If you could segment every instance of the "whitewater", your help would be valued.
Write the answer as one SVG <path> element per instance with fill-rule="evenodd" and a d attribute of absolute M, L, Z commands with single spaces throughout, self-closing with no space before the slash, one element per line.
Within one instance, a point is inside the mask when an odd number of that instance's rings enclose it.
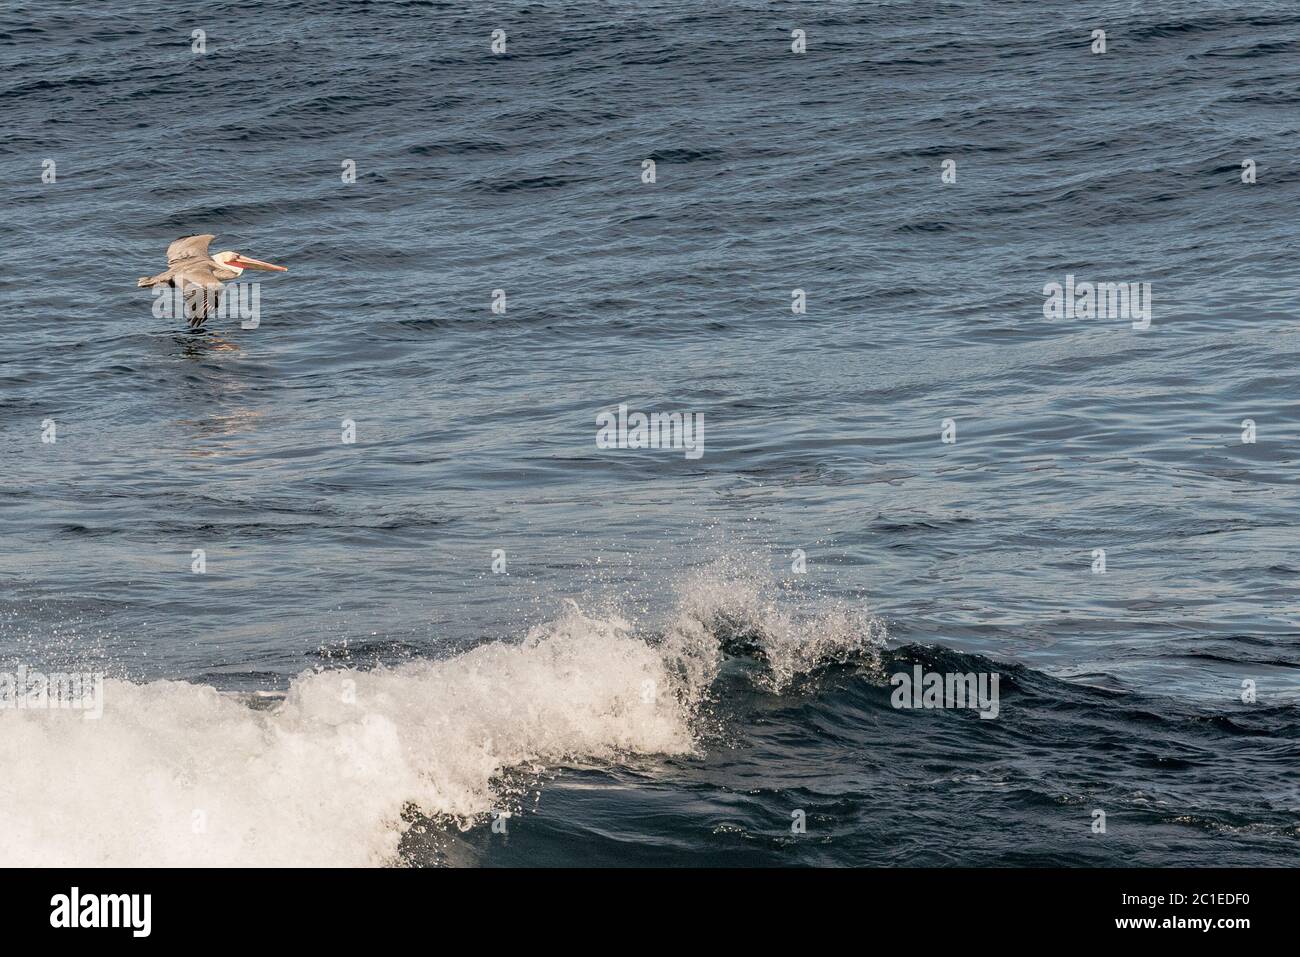
<path fill-rule="evenodd" d="M 646 634 L 620 615 L 590 615 L 570 600 L 555 619 L 529 629 L 521 640 L 489 641 L 453 657 L 364 670 L 335 667 L 302 672 L 275 701 L 180 681 L 105 681 L 103 720 L 84 721 L 59 711 L 22 710 L 0 716 L 0 763 L 9 771 L 0 781 L 0 860 L 11 866 L 379 866 L 402 864 L 402 837 L 417 819 L 463 830 L 519 805 L 516 782 L 568 764 L 614 763 L 630 755 L 689 755 L 698 747 L 697 722 L 727 650 L 743 646 L 765 663 L 756 679 L 775 691 L 822 663 L 872 655 L 884 640 L 884 625 L 861 608 L 834 606 L 802 620 L 752 581 L 729 582 L 707 575 L 682 591 L 670 624 L 660 634 Z"/>

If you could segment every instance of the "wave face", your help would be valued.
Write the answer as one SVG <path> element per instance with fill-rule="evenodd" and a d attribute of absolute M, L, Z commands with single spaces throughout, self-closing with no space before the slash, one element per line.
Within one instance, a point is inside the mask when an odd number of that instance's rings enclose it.
<path fill-rule="evenodd" d="M 731 579 L 712 571 L 689 576 L 662 628 L 647 632 L 620 615 L 587 613 L 570 601 L 560 615 L 516 640 L 489 641 L 451 657 L 370 668 L 328 667 L 298 675 L 281 697 L 261 698 L 178 681 L 108 682 L 99 721 L 64 712 L 14 711 L 0 716 L 0 758 L 7 769 L 0 805 L 0 857 L 12 864 L 331 866 L 609 864 L 1135 864 L 1200 860 L 1219 853 L 1241 863 L 1283 863 L 1295 850 L 1300 719 L 1294 705 L 1216 709 L 1055 678 L 1019 665 L 928 645 L 889 646 L 883 623 L 855 602 L 801 600 L 774 581 Z M 976 710 L 899 708 L 895 676 L 914 672 L 999 675 L 997 719 L 985 721 Z M 1106 835 L 1090 832 L 1097 808 L 1109 815 Z M 1241 803 L 1242 776 L 1250 775 L 1252 802 Z"/>

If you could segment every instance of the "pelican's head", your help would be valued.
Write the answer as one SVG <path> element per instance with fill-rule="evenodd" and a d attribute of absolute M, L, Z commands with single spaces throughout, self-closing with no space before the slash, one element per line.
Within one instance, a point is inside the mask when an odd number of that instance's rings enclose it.
<path fill-rule="evenodd" d="M 252 258 L 233 251 L 226 250 L 212 256 L 213 260 L 224 268 L 228 269 L 239 275 L 246 269 L 255 269 L 271 271 L 287 271 L 287 267 L 273 264 Z"/>

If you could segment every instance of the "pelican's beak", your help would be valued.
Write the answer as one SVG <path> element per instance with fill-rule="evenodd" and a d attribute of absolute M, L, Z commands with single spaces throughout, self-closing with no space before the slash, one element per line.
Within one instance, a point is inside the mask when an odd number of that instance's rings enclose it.
<path fill-rule="evenodd" d="M 255 269 L 271 271 L 287 271 L 287 267 L 273 264 L 248 257 L 240 254 L 230 263 L 242 269 Z"/>

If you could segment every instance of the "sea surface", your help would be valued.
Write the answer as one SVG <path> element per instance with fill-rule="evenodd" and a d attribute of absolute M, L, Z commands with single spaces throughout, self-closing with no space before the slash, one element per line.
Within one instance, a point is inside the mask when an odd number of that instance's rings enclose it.
<path fill-rule="evenodd" d="M 1300 8 L 1293 2 L 703 2 L 249 3 L 9 3 L 0 28 L 0 671 L 105 673 L 101 717 L 41 708 L 0 709 L 0 864 L 641 865 L 1295 865 L 1300 847 L 1300 265 Z M 260 325 L 158 318 L 136 278 L 163 271 L 168 243 L 192 233 L 289 271 L 243 275 L 260 282 Z M 597 416 L 619 408 L 703 416 L 703 450 L 597 447 Z M 1150 328 L 1121 317 L 1048 318 L 1045 287 L 1086 282 L 1150 283 Z M 898 707 L 891 675 L 998 675 L 998 710 Z"/>

